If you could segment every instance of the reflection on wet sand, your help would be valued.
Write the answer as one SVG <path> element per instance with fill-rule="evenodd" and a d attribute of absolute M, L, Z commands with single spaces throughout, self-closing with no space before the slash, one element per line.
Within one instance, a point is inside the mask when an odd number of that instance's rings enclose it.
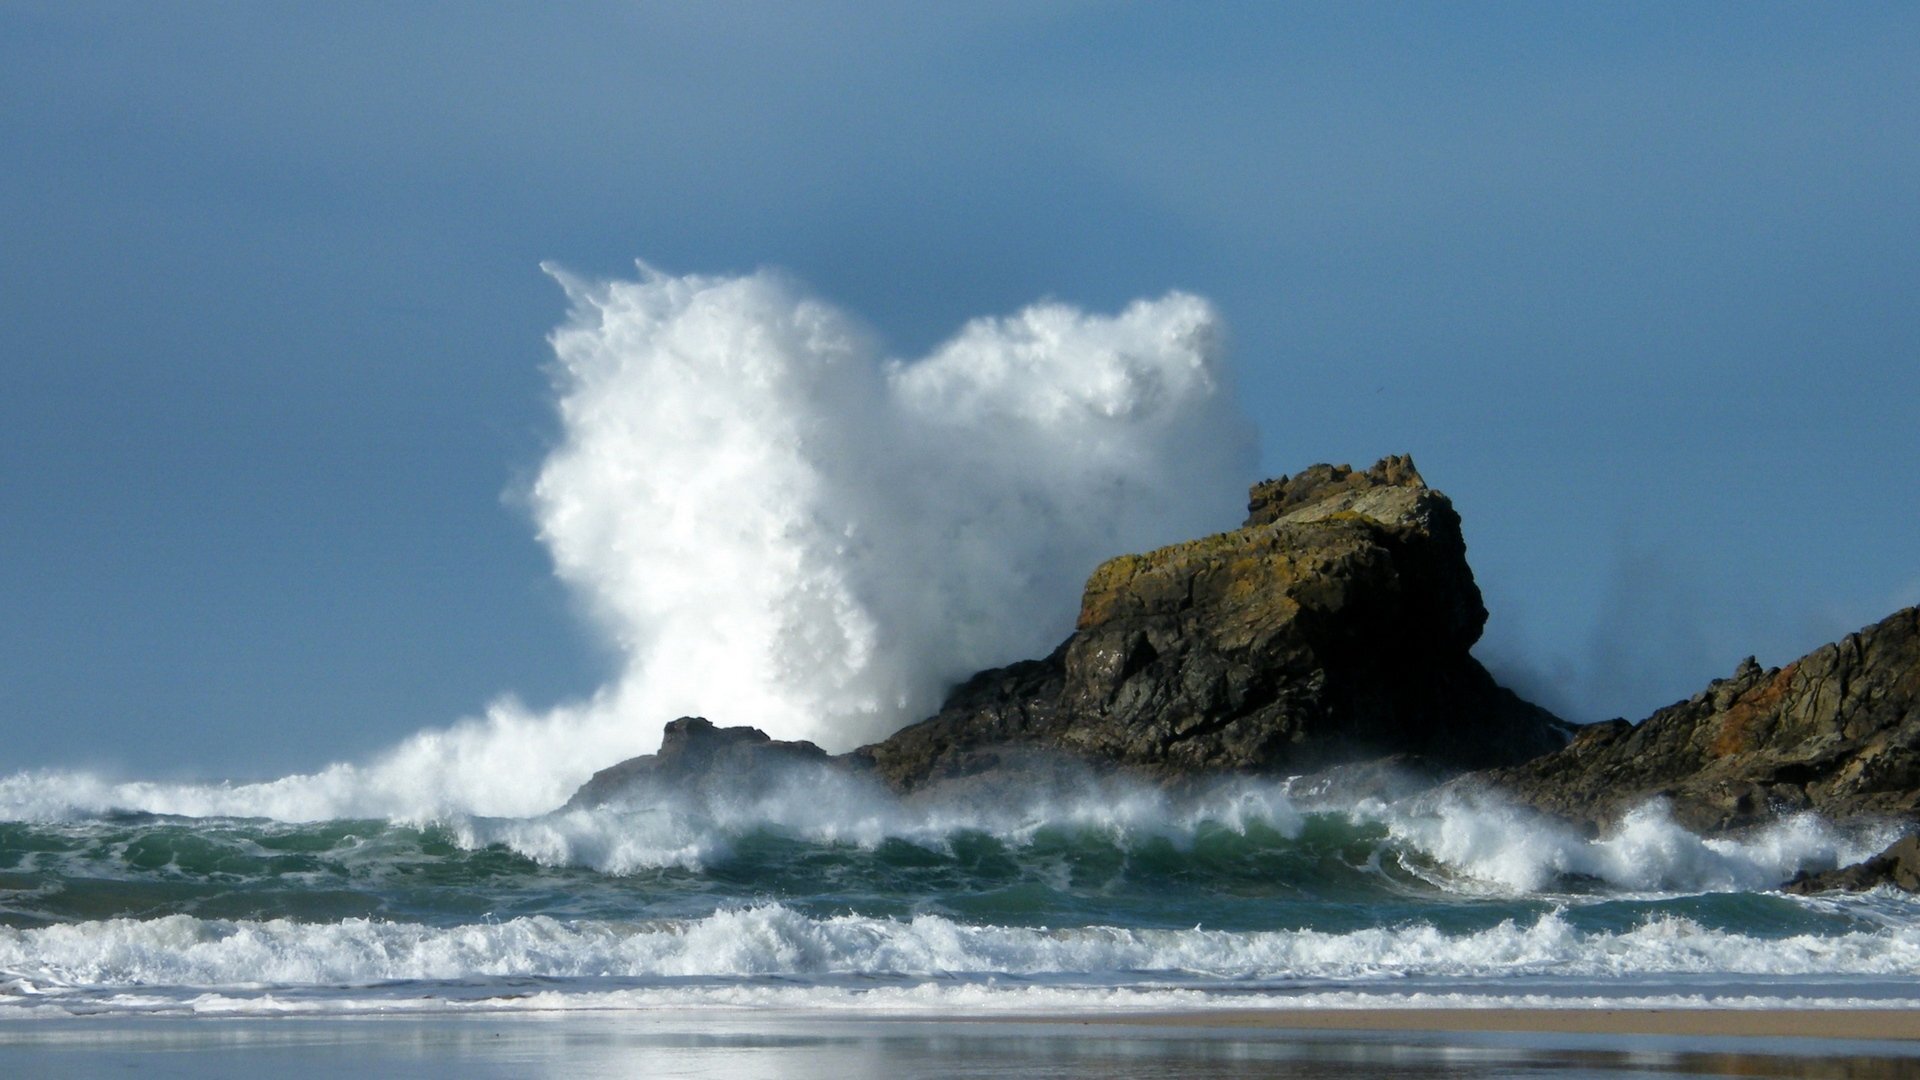
<path fill-rule="evenodd" d="M 1650 1075 L 1791 1077 L 1812 1080 L 1883 1080 L 1920 1075 L 1920 1043 L 1842 1039 L 1490 1031 L 1318 1030 L 1165 1024 L 1169 1017 L 1047 1023 L 862 1019 L 791 1014 L 610 1012 L 598 1014 L 301 1019 L 70 1019 L 0 1024 L 0 1071 L 8 1075 L 96 1075 L 136 1069 L 146 1076 L 273 1076 L 278 1080 L 340 1075 L 345 1069 L 371 1075 L 477 1078 L 517 1076 L 584 1077 L 654 1075 L 724 1078 L 776 1076 L 786 1080 L 888 1080 L 902 1076 L 1015 1077 L 1025 1080 L 1168 1077 L 1336 1080 L 1391 1075 L 1404 1080 L 1446 1080 L 1540 1075 L 1564 1078 Z"/>

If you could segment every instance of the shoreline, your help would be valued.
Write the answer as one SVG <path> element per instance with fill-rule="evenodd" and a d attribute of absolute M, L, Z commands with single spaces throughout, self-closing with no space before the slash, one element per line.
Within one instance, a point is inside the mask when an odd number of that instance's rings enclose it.
<path fill-rule="evenodd" d="M 1920 1008 L 1799 1009 L 1621 1008 L 1362 1008 L 1028 1014 L 835 1015 L 786 1010 L 616 1010 L 564 1013 L 518 1012 L 330 1016 L 76 1017 L 69 1023 L 0 1024 L 0 1071 L 10 1075 L 131 1075 L 220 1076 L 331 1080 L 342 1075 L 406 1075 L 428 1080 L 508 1080 L 539 1062 L 555 1075 L 652 1075 L 852 1077 L 907 1076 L 1023 1077 L 1027 1080 L 1073 1080 L 1116 1075 L 1248 1080 L 1368 1080 L 1387 1075 L 1413 1080 L 1499 1080 L 1516 1075 L 1600 1078 L 1658 1075 L 1795 1077 L 1801 1080 L 1910 1077 L 1920 1062 Z"/>
<path fill-rule="evenodd" d="M 1167 1011 L 1020 1017 L 1011 1022 L 1074 1025 L 1208 1029 L 1407 1032 L 1418 1031 L 1459 1033 L 1488 1032 L 1571 1034 L 1920 1041 L 1920 1010 L 1895 1008 L 1565 1008 L 1505 1007 L 1425 1007 L 1295 1008 Z"/>

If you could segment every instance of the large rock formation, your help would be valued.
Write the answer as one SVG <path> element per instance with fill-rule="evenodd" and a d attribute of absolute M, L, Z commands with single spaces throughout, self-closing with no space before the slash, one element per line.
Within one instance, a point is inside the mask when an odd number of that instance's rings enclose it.
<path fill-rule="evenodd" d="M 1354 762 L 1372 763 L 1323 774 L 1343 784 L 1380 787 L 1477 767 L 1450 790 L 1490 792 L 1598 832 L 1650 799 L 1665 799 L 1676 821 L 1702 834 L 1741 829 L 1808 809 L 1840 822 L 1920 819 L 1920 609 L 1907 609 L 1781 668 L 1763 669 L 1750 658 L 1730 677 L 1634 726 L 1622 719 L 1573 730 L 1498 686 L 1469 653 L 1486 618 L 1452 505 L 1403 457 L 1389 457 L 1364 472 L 1326 464 L 1253 488 L 1247 522 L 1238 530 L 1108 561 L 1089 577 L 1076 630 L 1049 656 L 979 673 L 954 690 L 937 715 L 844 756 L 691 717 L 670 723 L 660 752 L 597 773 L 570 805 L 594 805 L 630 791 L 662 789 L 730 797 L 816 781 L 880 782 L 902 792 L 987 797 L 1073 784 L 1110 769 L 1165 779 L 1231 772 L 1306 772 Z M 1909 836 L 1864 864 L 1796 879 L 1794 891 L 1887 884 L 1920 887 L 1920 840 Z"/>
<path fill-rule="evenodd" d="M 1920 819 L 1920 609 L 1909 608 L 1781 668 L 1763 670 L 1750 658 L 1731 676 L 1635 725 L 1619 720 L 1585 727 L 1567 744 L 1567 726 L 1497 686 L 1469 654 L 1486 618 L 1451 503 L 1424 483 L 1408 457 L 1391 457 L 1364 471 L 1324 464 L 1253 488 L 1246 525 L 1231 532 L 1108 561 L 1089 578 L 1076 631 L 1049 656 L 979 673 L 955 690 L 937 715 L 850 754 L 832 758 L 811 743 L 774 741 L 757 730 L 684 717 L 668 725 L 661 751 L 596 773 L 570 805 L 593 805 L 634 790 L 657 789 L 740 797 L 828 770 L 836 777 L 866 776 L 900 791 L 978 795 L 1084 782 L 1089 766 L 1168 778 L 1231 772 L 1298 772 L 1392 757 L 1393 767 L 1354 774 L 1370 784 L 1464 767 L 1485 769 L 1452 782 L 1456 791 L 1499 791 L 1506 798 L 1599 832 L 1650 799 L 1665 799 L 1678 822 L 1704 834 L 1739 829 L 1808 809 L 1837 821 Z M 1873 885 L 1920 886 L 1920 841 L 1908 836 L 1871 861 L 1791 882 L 1794 891 Z"/>
<path fill-rule="evenodd" d="M 1920 821 L 1920 609 L 1910 607 L 1780 668 L 1762 670 L 1752 658 L 1693 698 L 1662 709 L 1636 726 L 1617 720 L 1584 728 L 1565 749 L 1519 766 L 1471 777 L 1465 784 L 1497 787 L 1519 802 L 1592 828 L 1604 828 L 1633 807 L 1656 797 L 1669 800 L 1675 820 L 1699 832 L 1723 831 L 1764 822 L 1785 813 L 1812 809 L 1835 821 L 1890 818 Z"/>
<path fill-rule="evenodd" d="M 1518 762 L 1565 744 L 1568 726 L 1501 688 L 1469 654 L 1487 617 L 1465 556 L 1458 517 L 1446 496 L 1428 487 L 1408 457 L 1389 457 L 1366 471 L 1324 464 L 1252 489 L 1247 523 L 1238 530 L 1106 562 L 1088 580 L 1076 631 L 1049 656 L 979 673 L 954 690 L 937 715 L 843 757 L 830 760 L 812 744 L 777 743 L 751 728 L 718 728 L 696 717 L 673 721 L 660 752 L 597 773 L 574 803 L 597 803 L 634 784 L 753 783 L 800 763 L 832 762 L 901 790 L 1045 784 L 1089 765 L 1167 778 L 1231 771 L 1300 771 L 1396 754 L 1404 767 L 1454 769 Z"/>
<path fill-rule="evenodd" d="M 1010 756 L 1044 751 L 1163 776 L 1218 771 L 1297 771 L 1396 752 L 1467 767 L 1524 760 L 1565 743 L 1565 726 L 1497 685 L 1469 653 L 1487 617 L 1466 559 L 1459 519 L 1446 496 L 1427 486 L 1409 458 L 1391 456 L 1365 471 L 1324 464 L 1253 488 L 1248 522 L 1235 531 L 1111 560 L 1094 571 L 1086 587 L 1076 631 L 1047 658 L 980 673 L 955 690 L 938 714 L 852 755 L 897 790 L 1001 767 Z"/>

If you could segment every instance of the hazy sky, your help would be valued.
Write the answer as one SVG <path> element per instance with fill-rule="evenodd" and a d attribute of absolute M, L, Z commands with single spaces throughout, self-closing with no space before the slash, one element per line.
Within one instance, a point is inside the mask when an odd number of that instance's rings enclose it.
<path fill-rule="evenodd" d="M 966 321 L 1050 296 L 1101 311 L 1178 287 L 1210 297 L 1233 330 L 1232 357 L 1268 474 L 1407 451 L 1459 507 L 1492 618 L 1482 658 L 1547 703 L 1582 719 L 1644 714 L 1755 654 L 1775 664 L 1920 597 L 1920 11 L 1913 5 L 664 4 L 14 3 L 0 11 L 0 768 L 102 764 L 149 775 L 264 775 L 362 755 L 511 691 L 537 707 L 591 691 L 613 663 L 575 613 L 516 497 L 555 436 L 546 337 L 567 310 L 541 259 L 590 275 L 630 275 L 635 257 L 677 273 L 781 267 L 864 319 L 901 355 L 920 355 Z"/>

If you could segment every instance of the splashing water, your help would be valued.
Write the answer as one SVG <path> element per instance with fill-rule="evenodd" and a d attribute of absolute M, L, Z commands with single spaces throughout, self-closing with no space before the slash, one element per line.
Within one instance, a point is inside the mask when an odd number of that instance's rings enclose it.
<path fill-rule="evenodd" d="M 588 283 L 554 270 L 575 304 L 572 321 L 554 336 L 565 441 L 548 460 L 532 492 L 540 527 L 562 577 L 589 599 L 628 662 L 612 697 L 619 712 L 649 726 L 688 711 L 845 749 L 933 711 L 945 686 L 985 667 L 1047 652 L 1067 631 L 1084 577 L 1105 557 L 1233 525 L 1253 461 L 1249 428 L 1233 406 L 1218 363 L 1218 317 L 1202 299 L 1177 293 L 1102 318 L 1055 303 L 968 324 L 957 337 L 921 361 L 886 360 L 858 323 L 770 272 L 726 280 L 645 273 L 639 282 Z"/>
<path fill-rule="evenodd" d="M 473 719 L 415 735 L 373 762 L 244 786 L 117 784 L 66 774 L 11 777 L 9 795 L 47 815 L 65 805 L 114 805 L 162 813 L 310 820 L 365 816 L 423 820 L 451 813 L 525 816 L 557 807 L 593 771 L 656 746 L 664 722 L 691 713 L 845 750 L 935 711 L 945 688 L 982 668 L 1046 653 L 1069 631 L 1084 577 L 1104 558 L 1234 526 L 1255 459 L 1252 428 L 1236 406 L 1221 358 L 1219 317 L 1204 299 L 1176 292 L 1107 317 L 1051 302 L 969 324 L 925 359 L 889 359 L 861 322 L 769 270 L 738 277 L 669 276 L 641 265 L 638 281 L 589 281 L 547 266 L 572 302 L 571 317 L 552 334 L 561 436 L 528 495 L 542 541 L 625 660 L 621 675 L 588 699 L 539 712 L 506 697 Z"/>

